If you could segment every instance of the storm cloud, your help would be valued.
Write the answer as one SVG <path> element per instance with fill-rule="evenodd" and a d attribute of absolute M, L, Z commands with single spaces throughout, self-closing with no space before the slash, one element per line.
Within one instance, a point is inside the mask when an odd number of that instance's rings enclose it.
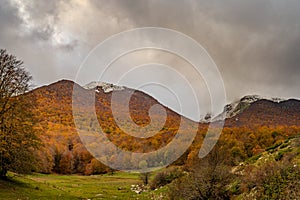
<path fill-rule="evenodd" d="M 183 1 L 179 0 L 150 0 L 146 1 L 124 0 L 103 1 L 89 0 L 83 1 L 75 0 L 34 1 L 26 0 L 5 0 L 0 2 L 0 48 L 4 48 L 24 61 L 34 78 L 36 86 L 46 84 L 65 78 L 73 80 L 80 65 L 91 49 L 111 35 L 134 28 L 145 27 L 162 27 L 177 30 L 193 38 L 206 49 L 218 66 L 224 81 L 228 102 L 234 101 L 247 94 L 256 94 L 268 97 L 295 98 L 300 98 L 300 11 L 300 2 L 296 0 L 285 1 L 277 0 L 253 0 L 249 1 L 235 0 L 216 1 L 194 0 Z M 175 81 L 166 75 L 165 79 L 170 78 L 170 82 Z M 148 51 L 143 55 L 149 55 Z M 159 57 L 154 52 L 154 56 Z"/>

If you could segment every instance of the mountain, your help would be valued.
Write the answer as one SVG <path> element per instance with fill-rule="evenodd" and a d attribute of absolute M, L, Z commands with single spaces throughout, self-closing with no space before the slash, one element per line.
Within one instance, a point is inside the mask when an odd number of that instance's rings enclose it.
<path fill-rule="evenodd" d="M 300 126 L 300 101 L 295 99 L 284 100 L 276 98 L 270 99 L 266 99 L 255 95 L 253 96 L 244 96 L 241 100 L 229 105 L 225 106 L 225 110 L 227 111 L 227 117 L 226 121 L 225 126 L 232 127 L 238 127 L 245 126 L 243 127 L 264 126 L 269 126 L 273 127 L 280 126 Z"/>
<path fill-rule="evenodd" d="M 247 95 L 249 96 L 245 96 L 239 100 L 227 105 L 224 107 L 224 111 L 226 115 L 226 118 L 230 118 L 235 116 L 240 113 L 244 111 L 244 109 L 248 108 L 251 104 L 257 101 L 263 99 L 257 95 Z"/>
<path fill-rule="evenodd" d="M 34 115 L 37 120 L 36 129 L 40 131 L 40 136 L 45 145 L 41 151 L 37 153 L 41 160 L 41 165 L 42 171 L 48 173 L 53 171 L 59 173 L 83 173 L 90 174 L 94 166 L 89 165 L 99 165 L 99 163 L 92 162 L 93 158 L 82 143 L 78 135 L 74 122 L 72 108 L 72 102 L 73 88 L 76 87 L 79 95 L 75 97 L 80 99 L 82 103 L 77 105 L 78 109 L 82 112 L 83 120 L 81 120 L 81 125 L 87 132 L 94 133 L 97 129 L 98 123 L 109 139 L 116 145 L 125 150 L 136 152 L 150 152 L 158 149 L 170 143 L 178 131 L 180 125 L 189 124 L 188 128 L 179 131 L 189 133 L 192 128 L 196 134 L 198 124 L 181 116 L 168 108 L 162 105 L 156 100 L 143 92 L 130 89 L 109 84 L 101 84 L 97 83 L 89 84 L 86 89 L 71 81 L 63 80 L 52 84 L 35 89 L 25 94 L 25 97 L 30 99 L 36 107 L 33 111 Z M 130 118 L 136 123 L 129 123 L 129 121 L 123 121 L 126 130 L 134 130 L 136 125 L 143 127 L 150 124 L 148 131 L 156 131 L 157 134 L 151 137 L 139 138 L 130 135 L 123 131 L 115 121 L 111 110 L 112 90 L 115 90 L 118 94 L 118 99 L 114 99 L 117 112 L 121 119 L 129 120 L 124 111 L 127 109 L 126 100 L 128 94 L 132 95 L 129 102 Z M 92 106 L 87 103 L 86 96 L 92 93 L 95 95 L 95 108 L 97 116 L 96 121 L 84 120 L 90 117 L 86 112 Z M 166 120 L 162 126 L 159 122 L 164 113 L 160 110 L 151 109 L 151 114 L 152 118 L 149 117 L 149 109 L 154 105 L 159 105 L 165 110 Z M 157 130 L 160 125 L 162 127 Z"/>
<path fill-rule="evenodd" d="M 56 172 L 65 174 L 76 173 L 89 174 L 104 173 L 110 170 L 94 158 L 88 151 L 78 135 L 73 116 L 72 105 L 73 88 L 77 87 L 79 103 L 77 107 L 82 118 L 80 126 L 88 134 L 95 134 L 99 123 L 109 140 L 122 149 L 131 152 L 143 153 L 155 151 L 171 143 L 177 133 L 185 134 L 188 139 L 192 134 L 196 134 L 193 144 L 188 148 L 183 144 L 173 147 L 178 149 L 183 148 L 188 149 L 175 163 L 181 165 L 187 163 L 196 157 L 207 131 L 208 123 L 198 123 L 181 116 L 145 93 L 128 88 L 106 83 L 93 82 L 83 87 L 69 80 L 63 80 L 33 90 L 23 95 L 34 103 L 35 107 L 33 113 L 38 122 L 35 126 L 45 146 L 35 154 L 40 160 L 38 171 L 46 173 Z M 300 129 L 300 101 L 295 99 L 281 101 L 264 99 L 257 96 L 247 96 L 232 104 L 225 106 L 226 116 L 225 125 L 220 140 L 226 143 L 234 154 L 237 160 L 249 157 L 277 141 L 298 133 Z M 91 121 L 87 112 L 91 107 L 86 97 L 91 94 L 95 95 L 95 108 L 97 119 Z M 144 127 L 148 126 L 147 132 L 155 131 L 153 135 L 141 138 L 128 134 L 136 131 L 137 126 Z M 116 107 L 115 111 L 125 127 L 121 129 L 114 118 L 111 107 L 112 101 Z M 128 95 L 132 95 L 129 101 L 129 119 L 126 113 Z M 158 161 L 154 159 L 147 162 L 148 166 L 154 165 Z M 149 109 L 158 104 L 164 110 L 156 109 Z M 117 99 L 112 97 L 112 90 L 118 95 Z M 160 124 L 162 117 L 166 117 L 165 123 Z M 96 140 L 91 137 L 92 145 L 96 145 Z M 116 158 L 112 155 L 106 160 L 112 160 Z M 130 117 L 135 123 L 130 124 Z M 169 151 L 175 152 L 174 148 Z M 185 143 L 189 143 L 187 138 Z"/>

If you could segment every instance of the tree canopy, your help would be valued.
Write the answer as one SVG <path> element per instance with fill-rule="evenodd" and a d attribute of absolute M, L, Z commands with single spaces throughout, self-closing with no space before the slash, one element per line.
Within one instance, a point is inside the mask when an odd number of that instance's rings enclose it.
<path fill-rule="evenodd" d="M 30 111 L 32 106 L 29 101 L 24 99 L 22 95 L 30 89 L 30 82 L 32 78 L 28 72 L 25 69 L 22 61 L 17 59 L 15 56 L 8 54 L 6 50 L 1 49 L 0 52 L 0 177 L 5 177 L 8 170 L 19 173 L 29 173 L 34 167 L 35 162 L 34 161 L 33 151 L 39 144 L 39 140 L 33 127 L 34 120 Z"/>

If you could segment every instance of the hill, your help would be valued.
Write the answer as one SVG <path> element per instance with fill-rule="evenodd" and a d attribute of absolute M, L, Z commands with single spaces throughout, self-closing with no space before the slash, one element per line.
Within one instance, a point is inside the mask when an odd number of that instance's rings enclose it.
<path fill-rule="evenodd" d="M 140 91 L 135 91 L 129 88 L 110 85 L 91 85 L 86 89 L 71 81 L 64 80 L 35 89 L 24 95 L 36 104 L 33 113 L 38 122 L 35 127 L 40 132 L 40 137 L 45 145 L 36 155 L 41 159 L 37 171 L 47 173 L 58 173 L 69 174 L 73 173 L 90 174 L 107 173 L 110 169 L 98 161 L 90 154 L 82 143 L 74 123 L 72 108 L 72 101 L 73 87 L 77 87 L 79 92 L 78 98 L 82 104 L 77 105 L 82 115 L 81 126 L 89 133 L 95 134 L 98 123 L 112 142 L 122 149 L 134 152 L 152 152 L 170 143 L 178 131 L 188 136 L 196 130 L 197 134 L 192 145 L 176 163 L 182 165 L 196 157 L 206 133 L 208 123 L 197 123 L 179 115 L 150 96 Z M 234 115 L 229 115 L 225 121 L 225 125 L 220 140 L 227 144 L 236 160 L 233 164 L 259 153 L 265 148 L 292 135 L 299 133 L 300 121 L 300 100 L 290 100 L 278 102 L 264 99 L 258 99 L 245 103 L 245 99 L 241 99 L 237 104 Z M 129 93 L 134 93 L 129 101 L 129 112 L 132 119 L 137 125 L 144 127 L 149 124 L 153 124 L 152 128 L 156 131 L 160 119 L 165 116 L 161 110 L 152 110 L 150 121 L 149 110 L 153 105 L 159 105 L 166 110 L 166 121 L 156 134 L 150 137 L 140 138 L 127 134 L 116 123 L 111 111 L 112 89 L 118 94 L 118 99 L 113 99 L 119 117 L 126 119 L 126 99 Z M 83 119 L 91 117 L 85 111 L 91 107 L 85 97 L 91 93 L 95 94 L 95 108 L 98 120 L 91 121 Z M 124 121 L 125 129 L 134 132 L 136 125 Z M 229 112 L 228 105 L 224 111 Z M 113 155 L 106 159 L 114 159 Z M 184 129 L 178 129 L 183 124 Z M 149 162 L 150 166 L 156 164 Z"/>
<path fill-rule="evenodd" d="M 238 103 L 235 108 L 237 115 L 232 116 L 226 120 L 226 126 L 231 127 L 240 127 L 245 126 L 243 127 L 266 126 L 300 126 L 300 101 L 294 99 L 278 101 L 277 100 L 257 99 L 250 103 L 246 101 L 244 97 Z M 248 97 L 246 99 L 249 99 L 249 95 Z"/>
<path fill-rule="evenodd" d="M 126 115 L 122 112 L 127 108 L 123 100 L 127 97 L 127 93 L 133 93 L 130 103 L 130 116 L 135 123 L 141 126 L 144 126 L 150 123 L 149 108 L 157 104 L 161 105 L 166 111 L 166 121 L 163 126 L 155 136 L 140 139 L 127 134 L 118 127 L 113 118 L 112 112 L 110 108 L 112 93 L 98 87 L 90 89 L 85 89 L 71 81 L 63 80 L 52 84 L 38 88 L 26 94 L 26 98 L 31 99 L 35 105 L 33 112 L 38 122 L 36 126 L 45 145 L 41 151 L 37 152 L 37 156 L 41 159 L 40 168 L 42 172 L 49 173 L 53 172 L 66 174 L 71 173 L 82 173 L 86 174 L 107 172 L 109 169 L 93 158 L 82 143 L 75 127 L 72 110 L 72 97 L 73 87 L 77 87 L 80 94 L 77 98 L 81 98 L 83 103 L 79 105 L 79 109 L 83 112 L 84 118 L 88 118 L 86 111 L 90 105 L 85 102 L 85 98 L 88 93 L 95 93 L 96 102 L 95 105 L 98 122 L 94 121 L 92 122 L 81 120 L 82 126 L 90 133 L 95 132 L 98 123 L 106 133 L 108 138 L 114 143 L 123 149 L 138 152 L 146 152 L 161 148 L 170 142 L 178 130 L 180 123 L 186 123 L 191 124 L 197 131 L 197 123 L 191 121 L 179 115 L 161 104 L 156 100 L 144 93 L 139 91 L 134 91 L 128 88 L 118 91 L 119 95 L 116 104 L 120 115 Z M 151 121 L 154 131 L 156 128 L 155 121 L 162 117 L 161 111 L 153 111 Z M 129 123 L 126 130 L 130 130 L 136 128 Z M 182 131 L 190 131 L 187 129 Z"/>

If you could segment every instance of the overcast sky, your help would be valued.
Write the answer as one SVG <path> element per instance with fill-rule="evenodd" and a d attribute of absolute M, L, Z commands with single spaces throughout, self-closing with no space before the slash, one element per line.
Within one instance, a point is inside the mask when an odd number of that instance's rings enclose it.
<path fill-rule="evenodd" d="M 98 44 L 110 36 L 125 30 L 142 27 L 162 27 L 177 30 L 191 37 L 205 48 L 217 65 L 222 76 L 226 88 L 227 102 L 234 101 L 247 94 L 257 94 L 269 97 L 300 98 L 300 0 L 253 0 L 249 1 L 237 0 L 209 0 L 117 0 L 106 1 L 102 0 L 55 0 L 51 1 L 13 0 L 1 0 L 0 5 L 0 48 L 4 48 L 24 61 L 27 68 L 33 76 L 36 85 L 42 85 L 51 83 L 61 79 L 69 79 L 74 80 L 80 65 L 92 49 Z M 127 65 L 131 62 L 142 64 L 137 59 L 146 58 L 159 58 L 170 61 L 169 66 L 177 62 L 177 69 L 180 62 L 168 55 L 162 56 L 157 51 L 147 51 L 130 55 L 128 59 L 124 58 L 117 62 Z M 152 94 L 161 101 L 168 99 L 160 88 Z M 161 72 L 160 78 L 168 80 L 170 84 L 176 85 L 176 80 L 170 78 L 169 74 Z M 193 108 L 190 108 L 186 115 L 196 119 L 192 112 Z M 182 63 L 181 68 L 186 69 L 186 64 Z M 208 95 L 204 90 L 203 95 Z"/>

